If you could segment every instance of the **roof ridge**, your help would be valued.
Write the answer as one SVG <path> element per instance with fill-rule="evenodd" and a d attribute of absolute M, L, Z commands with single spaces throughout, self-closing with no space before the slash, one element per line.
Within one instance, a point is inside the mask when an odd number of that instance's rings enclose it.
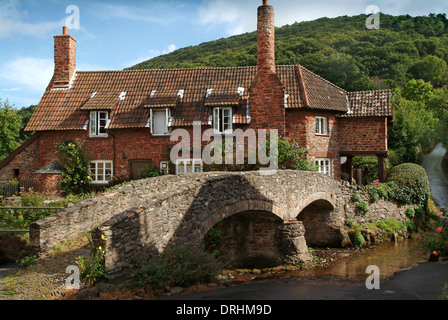
<path fill-rule="evenodd" d="M 159 71 L 176 71 L 181 70 L 179 71 L 204 70 L 217 70 L 252 69 L 257 69 L 259 66 L 254 65 L 252 66 L 245 66 L 223 67 L 197 67 L 187 68 L 189 67 L 181 68 L 170 68 L 162 69 L 164 68 L 156 69 L 134 69 L 112 70 L 106 70 L 108 69 L 100 70 L 76 70 L 77 73 L 99 73 L 103 72 L 124 73 L 144 72 Z M 296 65 L 276 65 L 276 67 L 296 67 Z"/>
<path fill-rule="evenodd" d="M 234 67 L 205 67 L 183 68 L 178 68 L 156 69 L 143 69 L 121 70 L 78 70 L 75 72 L 82 73 L 99 73 L 103 72 L 124 73 L 149 72 L 160 71 L 181 71 L 202 70 L 220 70 L 243 69 L 250 69 L 257 68 L 257 66 L 238 66 Z"/>

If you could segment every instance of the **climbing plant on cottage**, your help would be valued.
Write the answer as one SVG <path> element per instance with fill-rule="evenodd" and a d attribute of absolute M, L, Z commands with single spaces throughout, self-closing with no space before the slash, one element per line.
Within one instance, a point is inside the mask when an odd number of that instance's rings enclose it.
<path fill-rule="evenodd" d="M 89 188 L 91 178 L 89 174 L 89 162 L 90 160 L 86 155 L 83 149 L 83 142 L 79 140 L 74 141 L 76 142 L 68 141 L 58 144 L 57 145 L 57 153 L 65 169 L 62 178 L 61 183 L 64 194 L 74 194 L 85 193 Z"/>

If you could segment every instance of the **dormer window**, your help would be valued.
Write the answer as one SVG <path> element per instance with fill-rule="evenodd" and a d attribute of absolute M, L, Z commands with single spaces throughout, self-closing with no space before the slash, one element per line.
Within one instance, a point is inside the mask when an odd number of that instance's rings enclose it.
<path fill-rule="evenodd" d="M 151 109 L 150 112 L 150 118 L 148 122 L 151 129 L 151 131 L 152 135 L 159 136 L 165 136 L 170 134 L 171 112 L 170 108 L 161 108 L 159 109 Z"/>
<path fill-rule="evenodd" d="M 107 137 L 107 128 L 110 122 L 109 117 L 109 112 L 107 111 L 93 111 L 91 112 L 90 113 L 90 137 Z"/>
<path fill-rule="evenodd" d="M 225 134 L 232 133 L 233 114 L 232 109 L 231 107 L 218 107 L 213 109 L 213 124 L 214 132 L 217 133 L 223 133 Z"/>

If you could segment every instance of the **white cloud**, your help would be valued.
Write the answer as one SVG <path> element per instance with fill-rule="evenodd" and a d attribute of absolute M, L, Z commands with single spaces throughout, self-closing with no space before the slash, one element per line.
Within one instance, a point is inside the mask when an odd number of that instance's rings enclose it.
<path fill-rule="evenodd" d="M 151 49 L 149 50 L 143 55 L 131 62 L 126 64 L 125 67 L 126 68 L 130 66 L 133 66 L 140 63 L 151 59 L 158 56 L 170 53 L 176 50 L 177 48 L 175 44 L 169 44 L 166 49 L 162 50 L 156 49 Z"/>
<path fill-rule="evenodd" d="M 24 35 L 35 36 L 46 35 L 53 32 L 57 29 L 60 29 L 65 23 L 66 18 L 56 21 L 51 21 L 35 23 L 30 23 L 21 21 L 26 17 L 26 13 L 18 10 L 18 0 L 8 0 L 6 1 L 0 2 L 0 38 L 16 35 Z"/>
<path fill-rule="evenodd" d="M 27 58 L 20 58 L 4 63 L 0 71 L 0 82 L 2 87 L 13 86 L 14 91 L 19 91 L 42 93 L 44 92 L 50 81 L 53 74 L 54 68 L 53 60 L 47 59 L 38 59 L 29 57 Z"/>
<path fill-rule="evenodd" d="M 208 25 L 210 28 L 219 27 L 224 25 L 227 35 L 233 35 L 240 34 L 248 29 L 254 27 L 254 23 L 248 19 L 250 17 L 246 14 L 251 7 L 255 7 L 253 2 L 247 1 L 240 1 L 236 2 L 237 1 L 215 0 L 205 3 L 199 7 L 199 24 Z"/>

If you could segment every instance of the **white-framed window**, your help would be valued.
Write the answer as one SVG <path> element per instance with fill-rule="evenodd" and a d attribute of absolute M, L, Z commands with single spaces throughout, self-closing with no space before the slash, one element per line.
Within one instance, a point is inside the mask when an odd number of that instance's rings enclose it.
<path fill-rule="evenodd" d="M 316 121 L 315 130 L 316 135 L 327 135 L 328 133 L 328 121 L 326 117 L 316 117 Z"/>
<path fill-rule="evenodd" d="M 165 108 L 167 109 L 151 109 L 150 124 L 151 129 L 151 133 L 154 135 L 168 135 L 170 134 L 170 130 L 169 126 L 171 117 L 171 112 L 170 108 Z"/>
<path fill-rule="evenodd" d="M 113 175 L 113 163 L 112 161 L 102 160 L 99 160 L 95 161 L 91 161 L 89 165 L 89 175 L 91 179 L 91 183 L 94 184 L 108 184 L 111 179 L 112 179 Z"/>
<path fill-rule="evenodd" d="M 218 107 L 213 109 L 213 128 L 215 133 L 232 133 L 232 127 L 233 121 L 232 108 L 230 107 Z"/>
<path fill-rule="evenodd" d="M 107 128 L 110 122 L 109 117 L 109 112 L 107 111 L 92 111 L 90 114 L 90 137 L 107 137 Z"/>
<path fill-rule="evenodd" d="M 319 173 L 321 173 L 331 176 L 331 168 L 330 163 L 331 165 L 331 160 L 326 158 L 317 159 L 316 157 L 315 161 L 315 165 L 318 170 Z"/>
<path fill-rule="evenodd" d="M 178 159 L 176 162 L 176 174 L 180 175 L 184 174 L 193 173 L 198 173 L 203 172 L 203 163 L 201 159 Z"/>

